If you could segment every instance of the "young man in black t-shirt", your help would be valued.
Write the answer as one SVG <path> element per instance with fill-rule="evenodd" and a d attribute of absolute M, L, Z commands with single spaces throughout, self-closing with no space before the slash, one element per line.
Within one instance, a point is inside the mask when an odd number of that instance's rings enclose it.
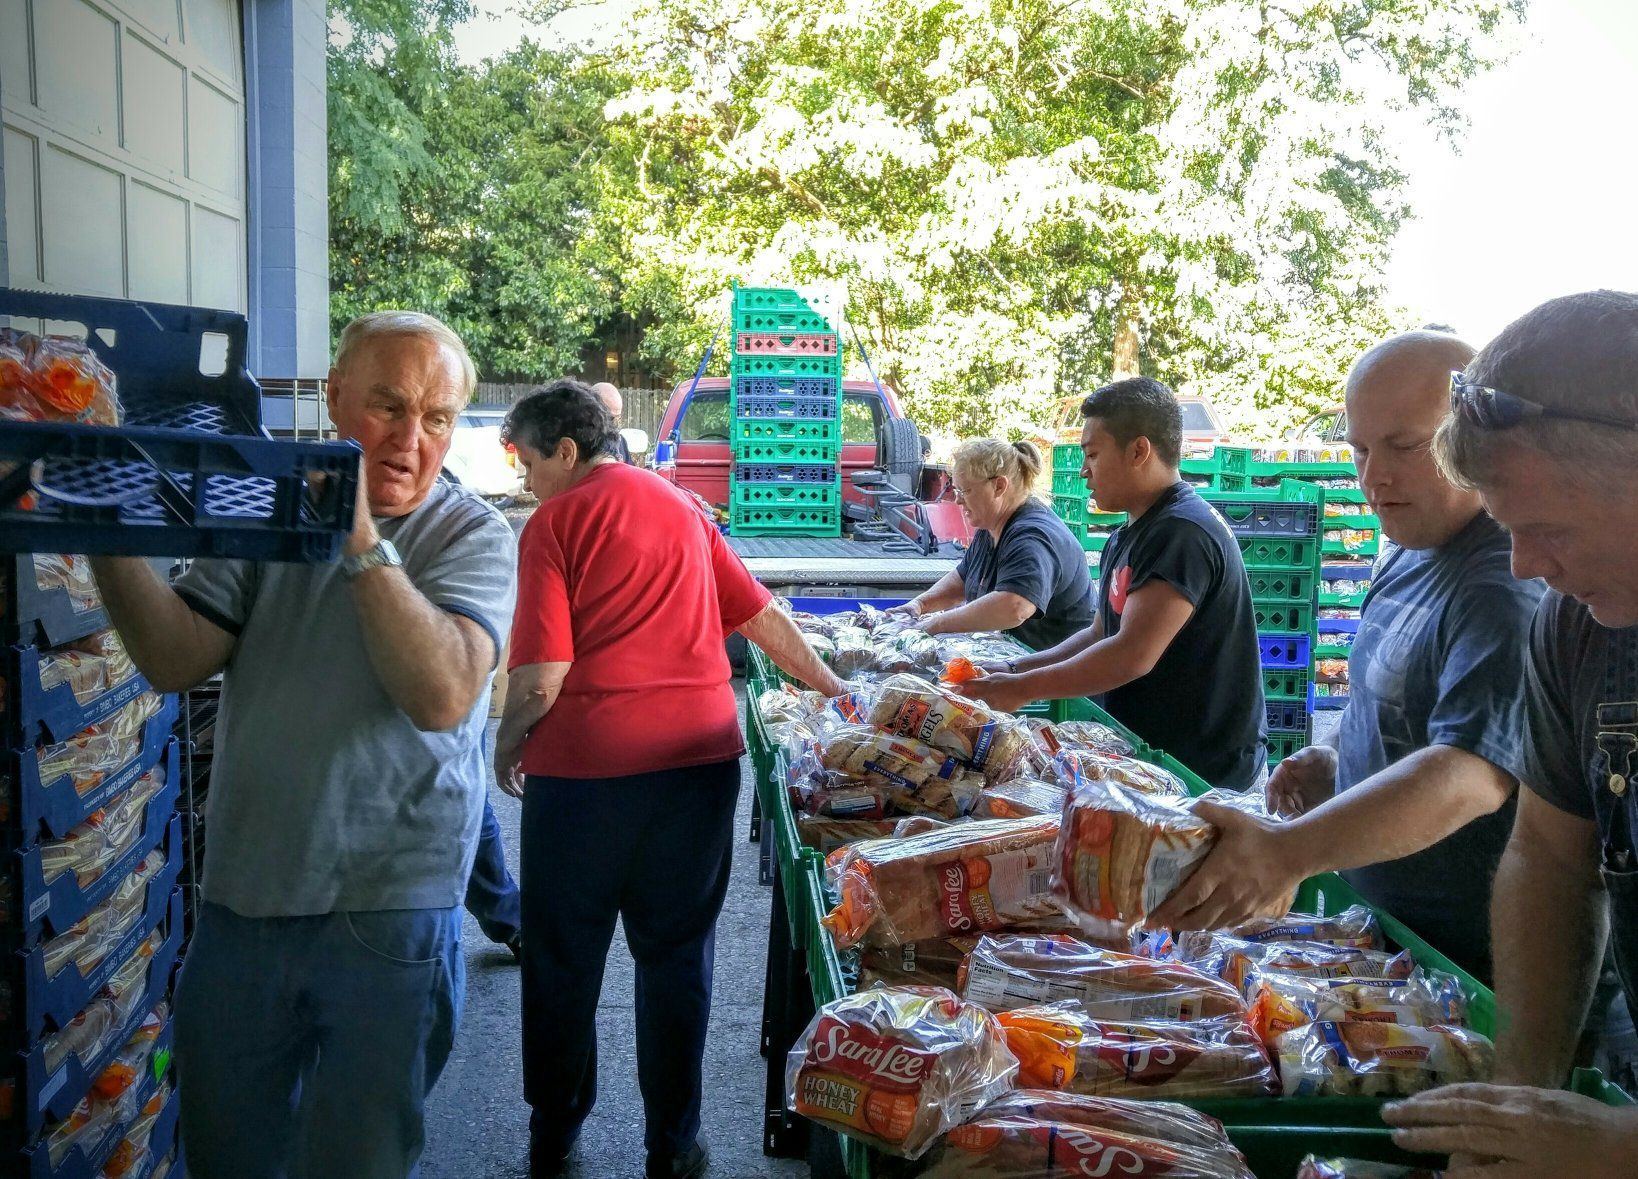
<path fill-rule="evenodd" d="M 1250 587 L 1236 540 L 1219 515 L 1179 478 L 1181 411 L 1171 390 L 1156 380 L 1138 377 L 1105 385 L 1083 403 L 1083 475 L 1100 510 L 1128 512 L 1131 520 L 1115 533 L 1104 553 L 1099 609 L 1091 627 L 1054 648 L 1016 661 L 1010 668 L 964 684 L 963 693 L 1011 710 L 1033 700 L 1092 696 L 1147 743 L 1171 754 L 1212 784 L 1237 791 L 1260 785 L 1265 775 L 1265 707 Z"/>
<path fill-rule="evenodd" d="M 1511 533 L 1514 576 L 1543 578 L 1551 589 L 1534 613 L 1527 669 L 1522 782 L 1515 825 L 1495 878 L 1491 911 L 1496 1006 L 1508 1014 L 1498 1040 L 1493 1085 L 1457 1085 L 1386 1107 L 1384 1117 L 1402 1128 L 1395 1140 L 1409 1149 L 1483 1156 L 1487 1165 L 1459 1173 L 1617 1179 L 1638 1169 L 1638 1108 L 1614 1108 L 1557 1090 L 1565 1083 L 1608 939 L 1629 1005 L 1638 1007 L 1638 495 L 1631 477 L 1638 464 L 1638 294 L 1598 291 L 1551 300 L 1507 327 L 1452 381 L 1452 411 L 1435 442 L 1441 464 L 1454 479 L 1478 489 L 1490 514 Z"/>

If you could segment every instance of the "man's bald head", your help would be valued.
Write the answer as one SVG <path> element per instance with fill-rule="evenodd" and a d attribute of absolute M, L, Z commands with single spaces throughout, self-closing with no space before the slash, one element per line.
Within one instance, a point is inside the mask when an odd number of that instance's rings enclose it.
<path fill-rule="evenodd" d="M 1430 330 L 1416 330 L 1392 336 L 1372 346 L 1356 361 L 1347 378 L 1345 394 L 1352 412 L 1355 397 L 1399 396 L 1436 403 L 1441 418 L 1448 409 L 1450 390 L 1450 373 L 1463 368 L 1476 354 L 1472 347 L 1454 335 Z"/>
<path fill-rule="evenodd" d="M 1370 347 L 1351 368 L 1346 385 L 1348 441 L 1354 446 L 1361 486 L 1390 540 L 1410 549 L 1432 549 L 1447 543 L 1481 510 L 1478 495 L 1455 487 L 1440 475 L 1431 452 L 1432 438 L 1449 412 L 1450 372 L 1461 369 L 1474 357 L 1474 349 L 1453 335 L 1422 329 L 1397 335 Z"/>
<path fill-rule="evenodd" d="M 591 385 L 591 390 L 602 402 L 618 426 L 623 413 L 623 398 L 617 386 L 609 382 L 599 382 Z"/>

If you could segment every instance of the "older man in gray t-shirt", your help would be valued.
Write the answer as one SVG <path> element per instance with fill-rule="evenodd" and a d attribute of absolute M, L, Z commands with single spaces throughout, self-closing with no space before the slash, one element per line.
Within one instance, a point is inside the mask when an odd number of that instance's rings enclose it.
<path fill-rule="evenodd" d="M 329 383 L 329 409 L 339 432 L 362 445 L 364 480 L 356 526 L 340 563 L 320 566 L 201 560 L 171 588 L 140 561 L 101 559 L 94 564 L 110 613 L 136 664 L 159 690 L 183 690 L 222 670 L 224 691 L 206 819 L 203 906 L 176 993 L 176 1051 L 189 1172 L 197 1176 L 406 1176 L 422 1151 L 422 1104 L 447 1059 L 463 997 L 464 968 L 459 946 L 460 906 L 472 865 L 486 783 L 483 741 L 490 682 L 510 623 L 515 587 L 515 543 L 504 518 L 477 495 L 438 477 L 458 415 L 476 383 L 468 353 L 446 326 L 427 316 L 387 311 L 357 319 L 342 335 Z"/>

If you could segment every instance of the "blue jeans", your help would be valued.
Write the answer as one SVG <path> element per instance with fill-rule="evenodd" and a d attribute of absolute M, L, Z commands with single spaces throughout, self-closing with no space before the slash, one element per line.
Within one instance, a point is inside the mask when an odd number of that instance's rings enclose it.
<path fill-rule="evenodd" d="M 508 945 L 519 932 L 521 903 L 519 889 L 507 868 L 501 829 L 492 807 L 486 799 L 476 854 L 465 898 L 465 908 L 472 913 L 486 937 L 497 944 Z"/>
<path fill-rule="evenodd" d="M 524 1092 L 531 1108 L 531 1149 L 543 1159 L 562 1154 L 574 1141 L 597 1096 L 596 1016 L 607 955 L 619 919 L 636 966 L 635 1001 L 638 1079 L 645 1110 L 645 1148 L 658 1161 L 680 1155 L 696 1141 L 700 1125 L 703 1056 L 711 1003 L 715 927 L 728 887 L 733 845 L 733 816 L 741 779 L 738 759 L 719 763 L 610 779 L 584 780 L 528 776 L 522 810 L 521 882 L 523 895 L 522 1012 Z"/>
<path fill-rule="evenodd" d="M 202 906 L 177 984 L 175 999 L 175 1057 L 181 1103 L 181 1131 L 190 1174 L 197 1179 L 400 1179 L 414 1175 L 424 1142 L 423 1105 L 450 1054 L 464 996 L 465 966 L 459 943 L 459 909 L 373 911 L 298 917 L 246 918 L 208 901 Z"/>

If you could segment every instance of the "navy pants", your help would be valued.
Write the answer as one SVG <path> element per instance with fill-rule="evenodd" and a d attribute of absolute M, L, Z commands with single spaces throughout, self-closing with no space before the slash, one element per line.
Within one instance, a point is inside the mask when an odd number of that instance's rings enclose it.
<path fill-rule="evenodd" d="M 491 805 L 485 800 L 477 850 L 465 898 L 465 908 L 472 913 L 486 937 L 495 943 L 506 945 L 518 934 L 521 919 L 519 890 L 507 868 L 501 829 Z"/>
<path fill-rule="evenodd" d="M 638 1078 L 645 1108 L 645 1146 L 650 1156 L 669 1157 L 689 1149 L 699 1132 L 702 1060 L 710 1010 L 715 928 L 729 880 L 740 769 L 737 760 L 606 780 L 528 776 L 522 810 L 521 871 L 523 929 L 522 1012 L 524 1084 L 534 1150 L 546 1157 L 571 1145 L 596 1098 L 596 1017 L 605 966 L 617 919 L 622 921 L 635 967 Z"/>

